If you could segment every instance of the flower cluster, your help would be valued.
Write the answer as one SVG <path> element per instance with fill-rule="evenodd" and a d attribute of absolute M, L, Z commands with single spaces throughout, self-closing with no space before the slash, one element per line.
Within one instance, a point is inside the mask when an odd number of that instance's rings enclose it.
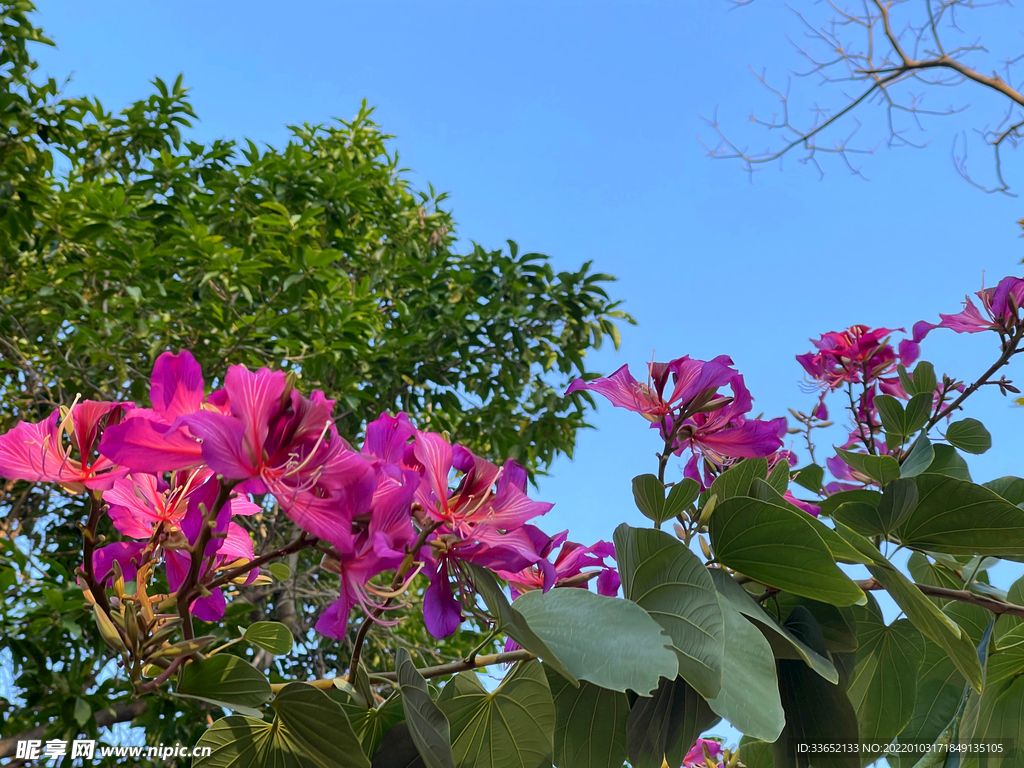
<path fill-rule="evenodd" d="M 570 384 L 566 394 L 584 390 L 596 392 L 606 397 L 612 404 L 638 413 L 651 422 L 666 442 L 666 451 L 679 455 L 690 452 L 683 474 L 706 487 L 714 477 L 738 459 L 770 456 L 780 450 L 787 423 L 783 418 L 766 421 L 748 418 L 753 399 L 729 356 L 720 356 L 710 361 L 701 361 L 685 356 L 666 363 L 650 363 L 647 383 L 638 382 L 624 366 L 608 377 L 585 381 L 579 378 Z M 730 394 L 722 394 L 723 387 L 729 387 Z"/>
<path fill-rule="evenodd" d="M 376 620 L 388 604 L 371 579 L 415 560 L 430 580 L 424 599 L 425 626 L 438 638 L 452 634 L 463 619 L 461 595 L 473 584 L 465 562 L 483 566 L 508 579 L 517 591 L 584 585 L 595 576 L 602 592 L 613 595 L 619 587 L 609 544 L 584 547 L 566 542 L 566 532 L 550 538 L 530 523 L 552 507 L 526 496 L 527 472 L 511 459 L 499 468 L 437 434 L 415 430 L 405 414 L 383 415 L 369 425 L 360 451 L 339 436 L 332 418 L 334 403 L 318 390 L 306 397 L 283 372 L 230 366 L 221 387 L 207 395 L 201 367 L 189 352 L 161 354 L 151 376 L 149 409 L 129 404 L 78 402 L 37 424 L 23 422 L 0 439 L 0 474 L 11 479 L 57 482 L 73 493 L 92 492 L 123 539 L 95 549 L 83 569 L 99 586 L 132 579 L 144 564 L 163 564 L 170 593 L 186 588 L 192 616 L 209 621 L 222 617 L 226 606 L 221 582 L 250 583 L 258 576 L 250 534 L 237 520 L 265 509 L 251 499 L 270 500 L 325 552 L 323 566 L 341 577 L 339 598 L 318 617 L 317 631 L 332 637 L 344 637 L 351 610 L 358 605 Z"/>

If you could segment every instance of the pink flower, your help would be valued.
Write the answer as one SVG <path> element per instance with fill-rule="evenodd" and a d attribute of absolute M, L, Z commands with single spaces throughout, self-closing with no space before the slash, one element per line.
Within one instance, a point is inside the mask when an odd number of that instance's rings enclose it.
<path fill-rule="evenodd" d="M 198 466 L 202 461 L 202 448 L 184 422 L 184 417 L 204 409 L 217 411 L 226 408 L 226 396 L 223 390 L 213 393 L 208 401 L 204 396 L 204 385 L 201 367 L 189 351 L 177 353 L 164 352 L 155 361 L 150 381 L 150 397 L 152 409 L 137 408 L 128 412 L 121 424 L 106 431 L 100 447 L 101 452 L 119 464 L 134 470 L 145 472 L 160 472 Z"/>
<path fill-rule="evenodd" d="M 545 513 L 554 505 L 532 501 L 525 493 L 527 478 L 525 469 L 509 459 L 500 469 L 460 446 L 452 446 L 438 434 L 418 433 L 414 445 L 414 456 L 423 468 L 423 480 L 416 497 L 428 519 L 441 524 L 421 553 L 426 561 L 424 570 L 431 582 L 424 596 L 424 617 L 427 628 L 438 638 L 449 636 L 461 622 L 461 605 L 452 593 L 451 578 L 464 583 L 466 576 L 460 572 L 460 561 L 471 562 L 494 570 L 519 571 L 543 559 L 550 545 L 551 539 L 526 522 Z M 454 468 L 464 474 L 454 493 L 449 488 L 449 476 Z"/>
<path fill-rule="evenodd" d="M 341 581 L 340 597 L 319 617 L 315 629 L 322 634 L 339 639 L 344 637 L 351 609 L 358 604 L 371 617 L 371 610 L 378 607 L 368 595 L 368 581 L 382 572 L 398 568 L 405 555 L 405 549 L 414 537 L 411 514 L 412 501 L 420 482 L 418 473 L 409 469 L 403 470 L 394 465 L 386 465 L 379 477 L 379 484 L 373 496 L 368 525 L 355 539 L 352 553 L 325 557 L 324 568 L 338 573 Z"/>
<path fill-rule="evenodd" d="M 688 751 L 683 761 L 684 768 L 704 768 L 706 761 L 704 754 L 705 747 L 713 762 L 721 759 L 723 752 L 720 742 L 710 739 L 699 738 L 692 748 Z"/>
<path fill-rule="evenodd" d="M 975 293 L 981 303 L 984 316 L 969 296 L 965 297 L 963 310 L 959 313 L 951 315 L 940 314 L 940 322 L 935 325 L 921 320 L 913 326 L 913 341 L 919 343 L 932 330 L 945 327 L 958 333 L 975 333 L 985 331 L 993 331 L 1009 335 L 1021 327 L 1020 309 L 1024 301 L 1024 280 L 1013 277 L 1006 277 L 994 288 L 983 289 Z"/>
<path fill-rule="evenodd" d="M 586 588 L 588 581 L 598 577 L 597 592 L 606 596 L 616 596 L 620 582 L 616 569 L 605 562 L 606 558 L 615 559 L 615 550 L 612 544 L 601 540 L 588 548 L 566 540 L 567 531 L 554 535 L 551 541 L 552 547 L 562 545 L 553 563 L 545 559 L 517 572 L 497 571 L 497 575 L 506 580 L 509 584 L 513 599 L 525 592 L 540 589 L 546 592 L 554 587 L 573 587 Z"/>
<path fill-rule="evenodd" d="M 106 429 L 113 429 L 127 409 L 132 407 L 131 403 L 119 404 L 85 400 L 76 403 L 62 416 L 60 408 L 40 423 L 19 422 L 11 431 L 0 437 L 0 474 L 9 479 L 50 482 L 56 482 L 72 493 L 83 493 L 86 488 L 103 490 L 111 487 L 117 479 L 127 473 L 127 468 L 118 467 L 108 457 L 94 453 L 101 433 Z"/>
<path fill-rule="evenodd" d="M 582 390 L 593 391 L 603 395 L 616 407 L 622 407 L 640 414 L 650 421 L 657 423 L 670 414 L 688 413 L 706 405 L 717 389 L 729 382 L 734 373 L 731 359 L 723 355 L 707 362 L 684 357 L 669 362 L 649 364 L 648 384 L 639 383 L 629 372 L 627 366 L 623 366 L 607 378 L 598 378 L 588 382 L 581 379 L 574 380 L 566 391 L 566 395 Z M 673 384 L 672 392 L 666 397 L 665 389 L 671 377 Z"/>
<path fill-rule="evenodd" d="M 898 355 L 889 343 L 889 336 L 894 330 L 903 331 L 903 329 L 872 328 L 862 325 L 854 325 L 843 331 L 823 334 L 818 341 L 810 340 L 818 351 L 796 356 L 797 360 L 811 379 L 820 385 L 821 393 L 818 405 L 813 414 L 817 418 L 823 420 L 828 419 L 828 412 L 823 400 L 827 394 L 846 383 L 872 383 L 895 370 L 897 362 L 909 366 L 916 360 L 919 354 L 917 339 L 900 341 Z"/>

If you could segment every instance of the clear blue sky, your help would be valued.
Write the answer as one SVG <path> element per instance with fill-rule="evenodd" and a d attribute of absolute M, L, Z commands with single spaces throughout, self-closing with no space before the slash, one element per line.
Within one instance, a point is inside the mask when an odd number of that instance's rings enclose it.
<path fill-rule="evenodd" d="M 293 11 L 270 2 L 118 2 L 90 3 L 42 0 L 40 20 L 60 47 L 40 54 L 44 72 L 60 78 L 73 71 L 69 92 L 98 95 L 108 109 L 147 95 L 154 74 L 170 80 L 183 71 L 201 121 L 194 131 L 199 139 L 250 137 L 258 142 L 284 143 L 286 124 L 352 116 L 365 96 L 419 182 L 449 191 L 461 236 L 495 248 L 508 237 L 570 269 L 587 260 L 621 279 L 612 289 L 640 324 L 623 330 L 622 352 L 601 351 L 592 364 L 607 373 L 628 361 L 639 376 L 650 357 L 731 355 L 745 374 L 757 408 L 772 417 L 810 406 L 794 356 L 809 349 L 808 337 L 857 323 L 898 327 L 958 309 L 963 296 L 1008 274 L 1021 274 L 1023 201 L 973 190 L 957 176 L 950 160 L 952 131 L 972 127 L 963 117 L 931 122 L 927 150 L 880 150 L 862 161 L 868 183 L 829 162 L 825 179 L 795 162 L 761 172 L 751 185 L 739 165 L 708 159 L 697 137 L 709 133 L 698 114 L 718 107 L 721 119 L 760 146 L 766 140 L 745 122 L 751 107 L 769 105 L 747 66 L 763 67 L 781 79 L 797 62 L 784 35 L 799 35 L 798 22 L 777 2 L 766 0 L 736 11 L 724 0 L 683 3 L 656 2 L 382 3 L 304 2 Z M 629 479 L 653 468 L 656 439 L 641 419 L 605 405 L 592 419 L 598 430 L 581 434 L 575 462 L 560 460 L 538 495 L 557 504 L 546 526 L 551 531 L 571 527 L 575 539 L 609 538 L 619 521 L 642 522 L 632 503 Z M 972 412 L 991 429 L 996 448 L 971 463 L 976 479 L 1023 473 L 1019 444 L 1024 413 L 992 391 L 982 391 Z M 996 357 L 995 338 L 936 332 L 927 341 L 922 355 L 953 376 L 974 377 Z M 1024 13 L 1011 7 L 978 14 L 975 28 L 998 56 L 1017 52 Z M 961 102 L 992 103 L 988 96 L 965 88 L 933 97 L 934 108 Z M 805 81 L 805 104 L 823 96 Z M 986 159 L 975 153 L 971 164 L 984 173 Z"/>

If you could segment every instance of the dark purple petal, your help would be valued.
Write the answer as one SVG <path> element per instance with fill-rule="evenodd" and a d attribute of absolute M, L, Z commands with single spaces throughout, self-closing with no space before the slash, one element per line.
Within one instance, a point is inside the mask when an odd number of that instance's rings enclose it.
<path fill-rule="evenodd" d="M 425 569 L 431 581 L 424 594 L 423 608 L 424 622 L 428 630 L 436 639 L 442 639 L 451 635 L 458 627 L 462 620 L 461 605 L 452 592 L 448 577 L 447 563 L 443 561 L 434 569 L 429 563 Z"/>

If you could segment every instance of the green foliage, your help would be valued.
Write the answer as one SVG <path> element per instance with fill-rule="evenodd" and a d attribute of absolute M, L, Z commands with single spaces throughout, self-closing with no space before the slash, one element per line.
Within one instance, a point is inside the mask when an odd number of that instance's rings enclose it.
<path fill-rule="evenodd" d="M 614 540 L 624 597 L 635 602 L 656 619 L 670 637 L 679 662 L 679 675 L 704 697 L 710 698 L 718 695 L 722 686 L 725 625 L 714 584 L 704 564 L 679 541 L 666 533 L 649 529 L 637 529 L 622 523 L 615 531 Z"/>
<path fill-rule="evenodd" d="M 446 686 L 438 700 L 438 704 L 451 724 L 453 752 L 458 768 L 546 768 L 551 765 L 555 724 L 555 707 L 543 667 L 538 661 L 519 662 L 495 690 L 489 692 L 482 686 L 474 673 L 460 673 Z"/>
<path fill-rule="evenodd" d="M 0 1 L 0 433 L 21 419 L 38 420 L 80 396 L 148 403 L 148 371 L 160 351 L 190 349 L 210 376 L 233 363 L 281 368 L 336 400 L 338 430 L 352 441 L 379 412 L 405 409 L 422 426 L 446 431 L 484 457 L 518 459 L 535 475 L 561 453 L 570 454 L 593 401 L 585 393 L 565 400 L 561 394 L 569 380 L 585 373 L 584 358 L 608 338 L 618 346 L 618 324 L 634 322 L 605 291 L 610 278 L 585 265 L 560 271 L 542 254 L 456 243 L 456 226 L 443 194 L 413 186 L 388 136 L 364 103 L 350 120 L 292 126 L 288 142 L 275 148 L 253 140 L 197 142 L 189 134 L 195 115 L 183 79 L 153 80 L 153 93 L 119 111 L 107 109 L 98 98 L 69 96 L 74 86 L 38 78 L 30 46 L 52 44 L 33 22 L 31 1 Z M 81 550 L 82 500 L 38 484 L 0 483 L 0 545 L 15 538 L 32 556 L 32 563 L 0 563 L 0 649 L 11 657 L 19 706 L 0 705 L 5 733 L 53 722 L 53 732 L 97 733 L 90 713 L 127 699 L 120 678 L 99 674 L 110 660 L 73 581 Z M 283 681 L 346 666 L 348 647 L 320 643 L 309 628 L 338 588 L 309 578 L 318 560 L 304 553 L 269 568 L 278 584 L 244 587 L 222 626 L 210 629 L 222 644 L 272 617 L 282 622 L 270 642 L 256 638 L 247 658 Z M 180 698 L 152 705 L 141 720 L 152 743 L 195 742 L 204 725 L 206 705 L 196 709 Z M 467 653 L 483 639 L 467 627 L 439 649 L 417 619 L 395 629 L 397 636 L 441 660 Z M 271 550 L 292 537 L 290 525 L 268 502 L 263 513 L 248 519 L 258 552 Z M 379 668 L 387 648 L 370 643 L 365 657 Z M 64 658 L 71 647 L 76 651 L 57 672 L 45 658 Z M 418 614 L 415 606 L 395 612 L 396 617 Z M 105 520 L 99 533 L 114 533 Z"/>
<path fill-rule="evenodd" d="M 358 740 L 342 708 L 321 691 L 300 682 L 287 685 L 271 703 L 277 715 L 272 722 L 237 715 L 222 719 L 204 733 L 197 746 L 210 747 L 212 751 L 208 757 L 197 758 L 193 765 L 197 768 L 227 768 L 243 765 L 259 768 L 287 765 L 297 768 L 370 768 L 370 763 L 363 753 Z"/>
<path fill-rule="evenodd" d="M 671 642 L 657 622 L 640 607 L 627 600 L 599 596 L 583 589 L 553 589 L 545 594 L 538 591 L 528 592 L 516 600 L 516 607 L 532 628 L 576 679 L 589 681 L 606 689 L 621 691 L 631 690 L 645 695 L 656 689 L 660 677 L 675 678 L 677 669 L 676 656 L 671 649 Z"/>
<path fill-rule="evenodd" d="M 584 681 L 576 689 L 560 675 L 545 668 L 548 684 L 555 704 L 556 722 L 554 738 L 554 762 L 561 768 L 620 768 L 627 758 L 626 739 L 626 724 L 630 711 L 627 696 L 623 693 L 608 690 Z"/>
<path fill-rule="evenodd" d="M 717 556 L 722 563 L 766 584 L 811 598 L 842 605 L 850 605 L 862 599 L 864 593 L 836 566 L 834 557 L 806 515 L 795 510 L 749 498 L 736 497 L 719 504 L 715 509 L 709 524 L 710 537 Z"/>

